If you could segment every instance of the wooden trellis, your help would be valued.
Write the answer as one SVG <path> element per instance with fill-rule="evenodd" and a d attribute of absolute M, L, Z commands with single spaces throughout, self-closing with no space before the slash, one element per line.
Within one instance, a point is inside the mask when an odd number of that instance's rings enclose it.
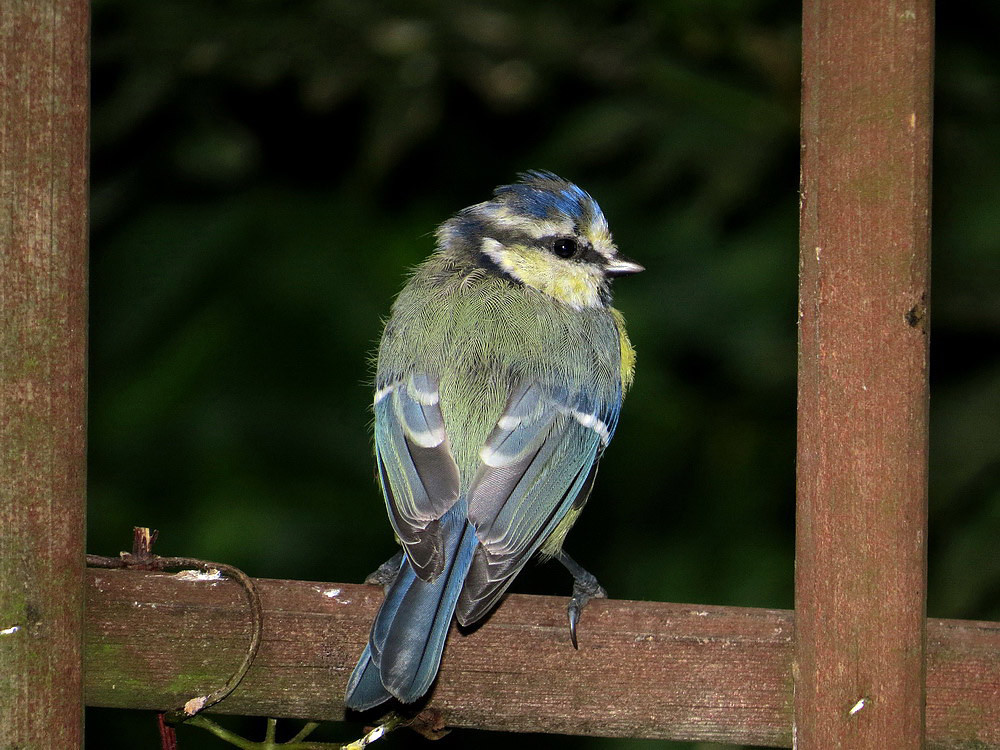
<path fill-rule="evenodd" d="M 0 748 L 80 747 L 83 729 L 82 638 L 83 633 L 86 445 L 87 209 L 89 12 L 86 0 L 4 0 L 0 7 L 0 477 Z"/>
<path fill-rule="evenodd" d="M 513 730 L 721 741 L 821 748 L 1000 747 L 1000 624 L 925 618 L 929 206 L 933 8 L 929 0 L 806 0 L 804 13 L 798 484 L 796 612 L 618 601 L 591 603 L 578 652 L 567 647 L 563 598 L 513 596 L 472 636 L 451 640 L 431 705 L 447 725 Z M 249 622 L 241 592 L 233 582 L 197 582 L 141 570 L 84 570 L 84 536 L 88 10 L 87 0 L 6 0 L 0 13 L 0 670 L 0 748 L 81 746 L 83 705 L 167 710 L 222 683 L 239 662 L 247 643 Z M 339 718 L 343 688 L 381 596 L 372 586 L 258 580 L 265 614 L 262 649 L 242 685 L 216 710 L 274 716 Z"/>
<path fill-rule="evenodd" d="M 928 412 L 928 335 L 933 9 L 932 0 L 834 2 L 810 0 L 804 4 L 801 191 L 796 559 L 796 731 L 800 747 L 902 749 L 923 747 L 925 663 Z"/>

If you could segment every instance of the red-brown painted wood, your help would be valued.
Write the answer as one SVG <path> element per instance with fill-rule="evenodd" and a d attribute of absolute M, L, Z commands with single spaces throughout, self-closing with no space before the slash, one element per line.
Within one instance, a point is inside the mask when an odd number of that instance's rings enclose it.
<path fill-rule="evenodd" d="M 453 630 L 429 705 L 440 710 L 446 725 L 512 731 L 709 741 L 790 747 L 792 723 L 793 614 L 789 611 L 609 600 L 591 601 L 580 623 L 580 650 L 571 648 L 566 621 L 567 598 L 512 595 L 477 631 L 465 636 Z M 244 592 L 231 581 L 188 582 L 165 573 L 89 569 L 86 640 L 86 696 L 89 705 L 165 710 L 219 687 L 239 663 L 249 640 L 249 618 Z M 376 586 L 256 579 L 263 607 L 263 641 L 256 661 L 235 693 L 211 710 L 226 713 L 321 719 L 341 719 L 345 684 L 363 646 L 383 593 Z M 928 734 L 933 748 L 1000 747 L 1000 623 L 931 620 L 928 624 Z"/>
<path fill-rule="evenodd" d="M 84 0 L 4 0 L 0 5 L 0 748 L 69 748 L 82 746 L 83 710 L 81 663 L 84 596 L 86 343 L 88 68 L 89 3 Z"/>
<path fill-rule="evenodd" d="M 801 750 L 923 748 L 925 635 L 930 164 L 933 6 L 930 0 L 807 0 L 804 5 L 800 265 L 796 582 L 796 730 Z"/>

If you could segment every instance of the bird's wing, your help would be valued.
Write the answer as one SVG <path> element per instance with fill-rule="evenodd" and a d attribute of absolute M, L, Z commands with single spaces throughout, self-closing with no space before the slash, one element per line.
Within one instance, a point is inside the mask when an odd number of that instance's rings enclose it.
<path fill-rule="evenodd" d="M 440 408 L 437 378 L 428 374 L 416 373 L 378 389 L 375 398 L 375 442 L 378 472 L 392 526 L 418 576 L 430 582 L 442 572 L 445 561 L 439 519 L 452 507 L 459 495 L 459 471 L 451 453 Z"/>
<path fill-rule="evenodd" d="M 482 464 L 468 491 L 468 514 L 480 540 L 455 613 L 462 624 L 472 624 L 489 611 L 525 563 L 556 528 L 575 503 L 583 503 L 590 490 L 600 454 L 610 440 L 616 426 L 621 400 L 620 392 L 604 400 L 580 392 L 572 394 L 565 389 L 526 380 L 513 389 L 503 413 L 480 453 Z"/>

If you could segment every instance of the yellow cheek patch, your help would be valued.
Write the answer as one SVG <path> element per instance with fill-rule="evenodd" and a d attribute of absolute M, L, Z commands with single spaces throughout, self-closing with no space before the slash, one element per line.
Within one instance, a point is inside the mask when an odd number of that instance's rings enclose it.
<path fill-rule="evenodd" d="M 588 307 L 600 304 L 599 287 L 599 277 L 583 268 L 567 273 L 562 273 L 546 288 L 542 289 L 550 295 L 575 307 Z"/>
<path fill-rule="evenodd" d="M 483 242 L 483 251 L 505 271 L 523 283 L 544 292 L 552 297 L 577 308 L 600 305 L 600 272 L 577 263 L 559 260 L 547 252 L 524 246 L 505 247 L 494 240 L 488 239 Z"/>

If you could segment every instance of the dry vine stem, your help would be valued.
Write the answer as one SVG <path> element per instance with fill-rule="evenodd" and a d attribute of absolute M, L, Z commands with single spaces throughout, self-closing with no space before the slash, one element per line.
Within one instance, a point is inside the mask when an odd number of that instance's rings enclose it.
<path fill-rule="evenodd" d="M 232 693 L 245 676 L 258 653 L 262 637 L 262 608 L 259 594 L 253 580 L 239 569 L 226 564 L 184 557 L 162 557 L 151 553 L 151 547 L 157 536 L 157 532 L 145 527 L 134 527 L 133 553 L 122 552 L 117 559 L 87 554 L 87 566 L 116 569 L 123 568 L 160 571 L 170 568 L 185 568 L 175 576 L 182 580 L 202 581 L 219 580 L 221 573 L 234 580 L 241 586 L 249 606 L 251 621 L 251 637 L 241 663 L 224 684 L 207 695 L 197 696 L 186 701 L 183 706 L 167 713 L 165 717 L 167 723 L 178 723 L 190 718 L 207 708 L 221 701 Z M 201 573 L 192 573 L 191 568 L 197 569 Z"/>

